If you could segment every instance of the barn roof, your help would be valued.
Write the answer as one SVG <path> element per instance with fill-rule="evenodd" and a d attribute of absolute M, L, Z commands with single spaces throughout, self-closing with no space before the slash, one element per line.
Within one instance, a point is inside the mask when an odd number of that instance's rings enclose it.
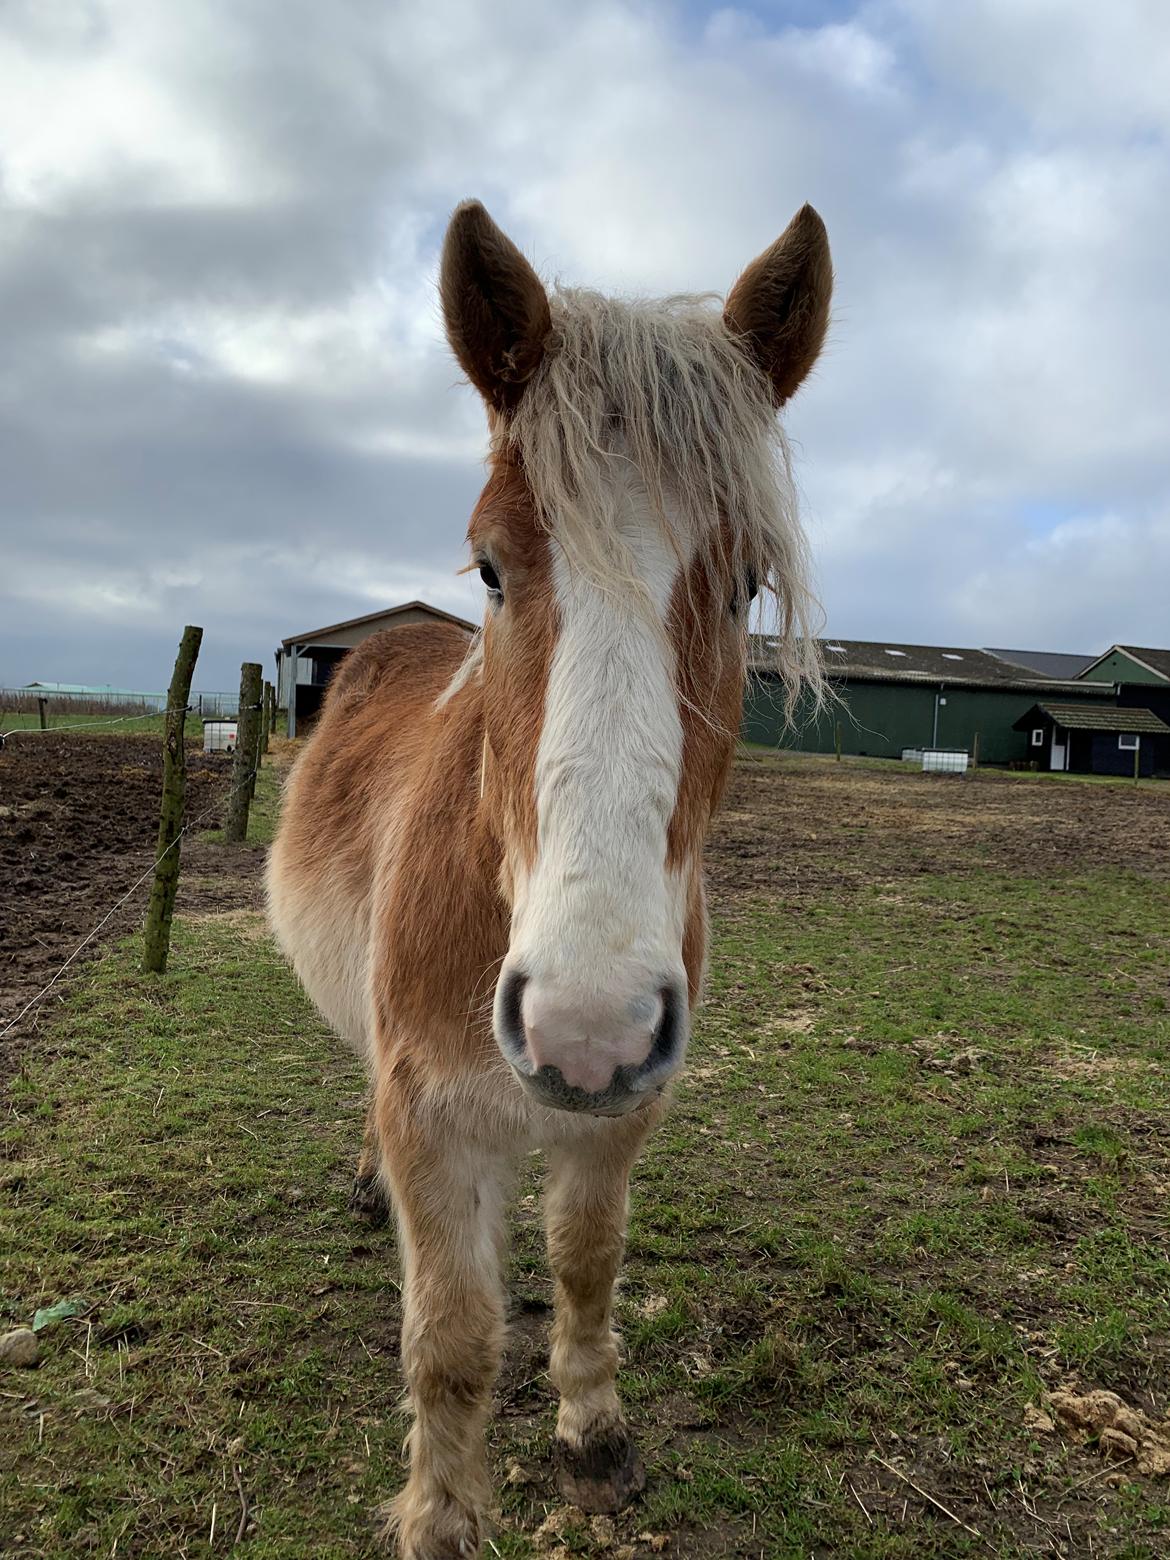
<path fill-rule="evenodd" d="M 326 636 L 340 631 L 388 620 L 403 612 L 417 610 L 425 612 L 438 620 L 448 622 L 460 627 L 470 633 L 476 632 L 477 625 L 419 600 L 415 600 L 287 637 L 281 641 L 282 647 L 321 640 Z"/>
<path fill-rule="evenodd" d="M 1120 707 L 1113 705 L 1104 707 L 1041 702 L 1014 724 L 1015 729 L 1027 729 L 1037 711 L 1066 729 L 1129 733 L 1170 734 L 1170 727 L 1151 711 L 1146 709 Z"/>
<path fill-rule="evenodd" d="M 56 693 L 61 694 L 106 696 L 124 699 L 147 699 L 165 697 L 160 691 L 130 690 L 106 684 L 77 684 L 54 681 L 35 681 L 25 685 L 18 691 L 33 693 Z"/>
<path fill-rule="evenodd" d="M 823 661 L 829 678 L 858 681 L 937 685 L 941 683 L 1019 691 L 1048 691 L 1094 696 L 1098 687 L 1112 695 L 1112 685 L 1077 682 L 1072 678 L 1051 677 L 1011 663 L 988 651 L 964 647 L 919 645 L 887 641 L 861 641 L 826 637 L 820 641 Z M 767 672 L 775 641 L 766 636 L 754 636 L 751 659 L 754 669 Z"/>
<path fill-rule="evenodd" d="M 1093 654 L 1079 654 L 1044 651 L 1016 650 L 1004 648 L 985 647 L 989 654 L 1016 667 L 1047 677 L 1059 679 L 1075 679 L 1099 658 Z"/>

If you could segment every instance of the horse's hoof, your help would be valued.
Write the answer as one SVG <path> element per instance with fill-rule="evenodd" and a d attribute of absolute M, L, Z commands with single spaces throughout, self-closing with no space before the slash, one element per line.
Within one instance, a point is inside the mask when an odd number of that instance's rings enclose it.
<path fill-rule="evenodd" d="M 355 1175 L 347 1207 L 352 1216 L 373 1228 L 380 1228 L 388 1222 L 389 1208 L 378 1174 L 372 1173 L 367 1175 Z"/>
<path fill-rule="evenodd" d="M 620 1424 L 587 1440 L 578 1448 L 558 1438 L 556 1442 L 556 1463 L 558 1487 L 565 1500 L 587 1513 L 614 1513 L 625 1507 L 644 1490 L 646 1481 L 644 1466 L 628 1427 Z"/>

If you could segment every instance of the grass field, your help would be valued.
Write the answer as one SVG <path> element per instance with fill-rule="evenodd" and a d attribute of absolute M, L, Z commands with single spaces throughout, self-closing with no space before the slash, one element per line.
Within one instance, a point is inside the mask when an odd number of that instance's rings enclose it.
<path fill-rule="evenodd" d="M 713 850 L 714 942 L 709 990 L 676 1106 L 639 1167 L 619 1314 L 626 1356 L 622 1387 L 651 1472 L 644 1502 L 608 1527 L 560 1508 L 546 1455 L 554 1414 L 543 1362 L 551 1289 L 540 1238 L 538 1164 L 526 1170 L 513 1222 L 512 1329 L 490 1440 L 500 1506 L 489 1554 L 880 1557 L 1070 1555 L 1153 1557 L 1170 1552 L 1170 1487 L 1053 1430 L 1029 1428 L 1029 1410 L 1060 1385 L 1111 1388 L 1156 1420 L 1170 1401 L 1169 877 L 1163 859 L 1108 843 L 1165 824 L 1163 793 L 1114 791 L 951 781 L 792 760 L 741 765 Z M 15 1091 L 3 1173 L 4 1327 L 62 1298 L 83 1302 L 80 1314 L 43 1330 L 40 1368 L 1 1376 L 0 1549 L 9 1556 L 225 1554 L 321 1559 L 374 1554 L 369 1510 L 401 1480 L 395 1237 L 351 1224 L 344 1208 L 361 1122 L 361 1072 L 322 1028 L 267 939 L 258 911 L 181 918 L 168 977 L 142 978 L 129 948 L 90 968 Z M 1057 849 L 1075 793 L 1083 850 Z M 270 832 L 276 786 L 264 772 L 258 832 Z"/>

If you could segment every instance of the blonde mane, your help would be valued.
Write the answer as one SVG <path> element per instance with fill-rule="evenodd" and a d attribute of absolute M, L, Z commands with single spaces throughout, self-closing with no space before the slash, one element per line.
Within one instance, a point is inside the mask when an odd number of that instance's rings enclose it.
<path fill-rule="evenodd" d="M 726 596 L 750 576 L 770 601 L 777 666 L 790 712 L 802 687 L 820 704 L 824 686 L 816 632 L 821 614 L 811 587 L 808 547 L 798 510 L 787 443 L 777 417 L 768 380 L 731 336 L 711 296 L 683 296 L 651 301 L 613 299 L 588 290 L 557 288 L 549 298 L 553 325 L 542 358 L 512 417 L 497 424 L 496 438 L 518 452 L 542 522 L 564 548 L 571 562 L 614 584 L 631 575 L 615 522 L 622 484 L 614 480 L 623 461 L 635 466 L 660 522 L 679 551 L 702 560 Z M 732 548 L 704 545 L 725 522 Z"/>

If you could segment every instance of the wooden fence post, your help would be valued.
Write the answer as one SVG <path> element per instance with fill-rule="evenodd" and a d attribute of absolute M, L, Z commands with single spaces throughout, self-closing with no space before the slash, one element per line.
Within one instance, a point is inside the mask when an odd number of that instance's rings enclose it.
<path fill-rule="evenodd" d="M 262 761 L 264 731 L 266 722 L 263 683 L 261 683 L 258 694 L 253 740 L 251 771 L 248 784 L 248 798 L 249 804 L 255 797 L 258 775 Z"/>
<path fill-rule="evenodd" d="M 971 767 L 973 771 L 978 771 L 980 733 L 977 731 L 973 734 L 972 755 Z"/>
<path fill-rule="evenodd" d="M 1140 777 L 1140 734 L 1137 739 L 1137 745 L 1134 750 L 1134 781 L 1135 785 L 1139 783 Z"/>
<path fill-rule="evenodd" d="M 167 964 L 174 907 L 180 869 L 180 842 L 183 825 L 186 769 L 184 737 L 187 702 L 203 631 L 202 627 L 186 626 L 183 633 L 168 693 L 165 719 L 163 783 L 155 872 L 145 924 L 143 970 L 148 973 L 164 973 Z"/>
<path fill-rule="evenodd" d="M 842 726 L 840 722 L 837 722 L 835 728 L 835 759 L 837 763 L 841 762 L 842 754 Z"/>
<path fill-rule="evenodd" d="M 260 663 L 244 663 L 242 667 L 237 722 L 237 736 L 232 775 L 232 786 L 225 819 L 224 836 L 227 843 L 242 843 L 246 840 L 249 806 L 253 789 L 253 774 L 258 758 L 257 746 L 262 670 Z"/>
<path fill-rule="evenodd" d="M 270 708 L 272 693 L 272 685 L 266 679 L 263 684 L 263 689 L 261 705 L 260 734 L 260 754 L 267 754 L 269 746 L 269 739 L 271 726 L 270 719 Z"/>
<path fill-rule="evenodd" d="M 277 690 L 275 685 L 270 684 L 270 701 L 269 712 L 270 734 L 275 735 L 277 730 L 278 718 Z"/>
<path fill-rule="evenodd" d="M 39 725 L 41 730 L 47 730 L 47 700 L 43 697 L 38 697 L 37 699 L 39 718 Z"/>

